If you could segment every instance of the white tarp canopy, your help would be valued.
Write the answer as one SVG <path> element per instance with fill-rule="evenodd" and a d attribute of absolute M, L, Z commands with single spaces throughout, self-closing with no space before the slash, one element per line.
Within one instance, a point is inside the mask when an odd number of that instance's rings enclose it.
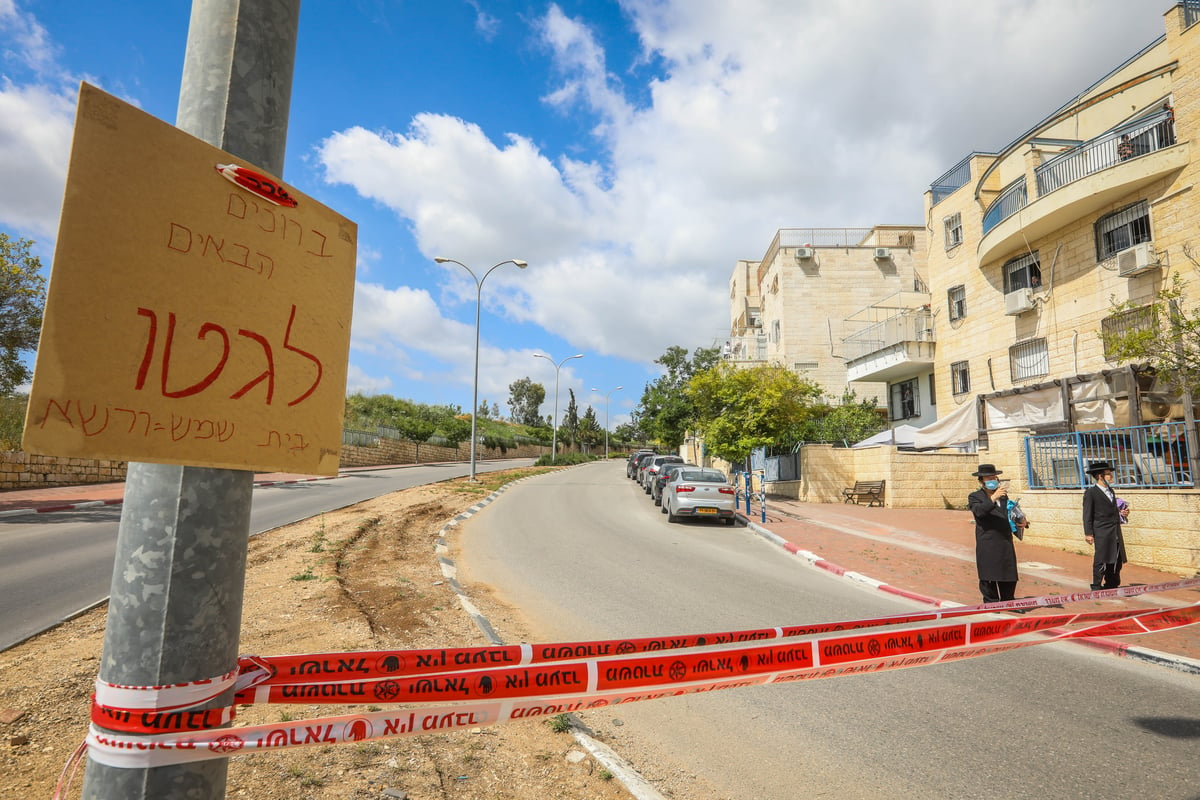
<path fill-rule="evenodd" d="M 894 444 L 898 446 L 912 446 L 914 435 L 918 429 L 911 425 L 903 424 L 895 428 L 883 431 L 852 445 L 852 449 L 865 447 Z"/>
<path fill-rule="evenodd" d="M 945 447 L 970 443 L 978 439 L 978 423 L 976 415 L 976 404 L 973 399 L 964 403 L 952 413 L 914 432 L 912 445 L 917 448 L 926 448 Z"/>
<path fill-rule="evenodd" d="M 1039 424 L 1059 422 L 1065 421 L 1061 391 L 1054 386 L 1046 389 L 988 398 L 985 402 L 987 425 L 989 429 L 997 429 L 1017 427 L 1029 427 Z"/>

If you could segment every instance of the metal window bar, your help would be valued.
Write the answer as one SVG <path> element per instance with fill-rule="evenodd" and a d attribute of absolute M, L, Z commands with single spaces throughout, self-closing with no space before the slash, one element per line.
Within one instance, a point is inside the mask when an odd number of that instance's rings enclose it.
<path fill-rule="evenodd" d="M 970 162 L 971 156 L 968 156 L 931 184 L 932 205 L 936 205 L 970 180 Z"/>
<path fill-rule="evenodd" d="M 1190 27 L 1200 21 L 1200 0 L 1183 0 L 1184 24 L 1185 29 Z"/>
<path fill-rule="evenodd" d="M 1085 470 L 1092 461 L 1105 460 L 1114 465 L 1114 482 L 1117 487 L 1142 488 L 1193 487 L 1194 482 L 1189 463 L 1186 442 L 1186 426 L 1184 421 L 1158 424 L 1026 437 L 1025 442 L 1028 486 L 1032 489 L 1083 489 L 1090 483 Z"/>
<path fill-rule="evenodd" d="M 949 316 L 950 321 L 955 321 L 966 317 L 965 300 L 965 285 L 959 285 L 950 288 L 947 293 Z"/>
<path fill-rule="evenodd" d="M 1010 348 L 1010 368 L 1013 381 L 1024 380 L 1049 374 L 1049 364 L 1047 344 L 1045 338 L 1039 338 L 1020 343 Z"/>
<path fill-rule="evenodd" d="M 1110 130 L 1099 136 L 1084 142 L 1054 157 L 1035 169 L 1038 197 L 1044 196 L 1055 190 L 1094 173 L 1128 160 L 1160 150 L 1175 143 L 1174 126 L 1170 120 L 1171 112 L 1163 110 Z M 1122 143 L 1122 137 L 1128 137 L 1128 144 Z"/>
<path fill-rule="evenodd" d="M 961 219 L 961 211 L 945 218 L 944 222 L 945 230 L 945 237 L 944 249 L 948 250 L 963 243 L 963 231 Z"/>
<path fill-rule="evenodd" d="M 982 230 L 984 235 L 1002 221 L 1008 218 L 1027 205 L 1028 195 L 1025 177 L 1022 176 L 1015 181 L 1008 185 L 993 201 L 983 215 Z"/>
<path fill-rule="evenodd" d="M 1003 269 L 1005 295 L 1022 288 L 1036 288 L 1041 286 L 1040 259 L 1039 253 L 1035 252 L 1011 260 L 1005 263 Z"/>
<path fill-rule="evenodd" d="M 1145 305 L 1108 316 L 1101 320 L 1101 332 L 1104 345 L 1105 360 L 1112 360 L 1113 356 L 1110 347 L 1111 340 L 1131 332 L 1153 330 L 1156 326 L 1156 317 L 1153 305 Z"/>
<path fill-rule="evenodd" d="M 953 362 L 950 367 L 951 375 L 952 390 L 953 394 L 962 394 L 970 392 L 969 362 L 965 361 Z"/>
<path fill-rule="evenodd" d="M 1098 261 L 1103 261 L 1121 251 L 1140 243 L 1152 241 L 1148 204 L 1143 200 L 1128 207 L 1105 216 L 1095 223 L 1095 235 Z"/>

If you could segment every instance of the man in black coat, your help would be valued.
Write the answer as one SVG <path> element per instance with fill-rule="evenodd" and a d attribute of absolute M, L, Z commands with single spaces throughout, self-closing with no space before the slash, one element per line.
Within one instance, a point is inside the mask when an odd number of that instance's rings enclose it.
<path fill-rule="evenodd" d="M 1012 528 L 1009 517 L 1007 487 L 998 479 L 1002 472 L 993 465 L 984 463 L 972 475 L 979 479 L 980 489 L 968 495 L 968 505 L 974 517 L 975 525 L 977 569 L 981 594 L 984 603 L 1014 599 L 1016 585 L 1018 581 L 1017 565 Z"/>
<path fill-rule="evenodd" d="M 1083 498 L 1083 523 L 1086 542 L 1094 545 L 1093 574 L 1091 584 L 1093 590 L 1116 588 L 1120 586 L 1121 565 L 1127 561 L 1121 525 L 1122 519 L 1112 483 L 1114 472 L 1113 466 L 1107 461 L 1097 461 L 1089 464 L 1087 472 L 1095 481 L 1085 492 Z"/>

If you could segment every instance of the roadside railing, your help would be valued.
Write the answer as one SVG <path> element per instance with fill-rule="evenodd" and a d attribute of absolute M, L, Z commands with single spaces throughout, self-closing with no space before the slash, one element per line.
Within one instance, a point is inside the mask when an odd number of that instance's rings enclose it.
<path fill-rule="evenodd" d="M 1179 487 L 1194 487 L 1187 451 L 1185 422 L 1173 422 L 1148 425 L 1026 437 L 1027 485 L 1032 489 L 1079 489 L 1088 486 L 1086 471 L 1090 463 L 1103 460 L 1113 465 L 1115 485 L 1134 488 Z"/>

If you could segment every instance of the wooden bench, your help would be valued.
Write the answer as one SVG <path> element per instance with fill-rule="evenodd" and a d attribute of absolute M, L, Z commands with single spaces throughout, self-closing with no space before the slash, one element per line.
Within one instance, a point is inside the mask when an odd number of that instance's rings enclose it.
<path fill-rule="evenodd" d="M 869 499 L 869 508 L 877 504 L 882 507 L 885 480 L 876 481 L 856 481 L 853 487 L 841 490 L 846 504 L 853 502 L 857 504 L 864 498 Z"/>

